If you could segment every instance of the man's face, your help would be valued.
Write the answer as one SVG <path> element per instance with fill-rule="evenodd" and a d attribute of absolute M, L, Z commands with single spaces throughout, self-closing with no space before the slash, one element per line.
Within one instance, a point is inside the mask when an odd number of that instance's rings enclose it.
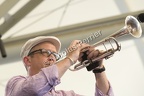
<path fill-rule="evenodd" d="M 30 64 L 30 71 L 32 71 L 32 73 L 38 73 L 41 69 L 42 68 L 47 67 L 51 65 L 56 63 L 56 59 L 54 55 L 52 54 L 48 55 L 47 51 L 48 52 L 52 52 L 57 53 L 56 48 L 54 45 L 48 42 L 44 42 L 39 44 L 38 45 L 33 48 L 32 48 L 31 52 L 35 52 L 33 53 L 29 56 Z"/>

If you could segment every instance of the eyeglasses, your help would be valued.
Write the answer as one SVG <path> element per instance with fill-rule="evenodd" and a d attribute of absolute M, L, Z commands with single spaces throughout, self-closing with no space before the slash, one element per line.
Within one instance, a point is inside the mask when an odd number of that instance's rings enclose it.
<path fill-rule="evenodd" d="M 60 59 L 60 55 L 59 54 L 55 52 L 51 52 L 50 50 L 42 49 L 37 49 L 39 50 L 35 50 L 29 53 L 28 56 L 32 55 L 36 53 L 39 53 L 47 57 L 48 57 L 52 54 L 56 59 L 56 61 Z"/>

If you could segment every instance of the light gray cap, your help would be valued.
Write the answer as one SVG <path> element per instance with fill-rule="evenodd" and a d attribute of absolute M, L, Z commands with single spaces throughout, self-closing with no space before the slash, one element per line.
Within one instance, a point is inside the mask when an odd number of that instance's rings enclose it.
<path fill-rule="evenodd" d="M 53 44 L 56 48 L 57 52 L 59 52 L 61 48 L 61 43 L 59 39 L 57 37 L 53 36 L 40 36 L 30 39 L 22 46 L 20 55 L 23 59 L 26 55 L 27 57 L 29 53 L 33 47 L 40 43 L 48 41 L 49 42 Z"/>

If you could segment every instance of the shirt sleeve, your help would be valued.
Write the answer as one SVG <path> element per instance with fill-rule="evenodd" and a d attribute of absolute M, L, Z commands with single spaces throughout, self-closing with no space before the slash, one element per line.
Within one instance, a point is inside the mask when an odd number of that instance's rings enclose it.
<path fill-rule="evenodd" d="M 58 70 L 56 65 L 52 65 L 52 66 L 46 68 L 42 68 L 42 69 L 38 74 L 31 76 L 26 77 L 20 76 L 12 77 L 14 78 L 10 79 L 8 83 L 7 82 L 6 91 L 6 95 L 4 96 L 21 96 L 21 94 L 26 94 L 23 96 L 43 96 L 45 94 L 58 84 L 60 83 L 60 80 L 58 78 Z"/>
<path fill-rule="evenodd" d="M 96 92 L 95 92 L 95 96 L 114 96 L 113 90 L 110 83 L 109 83 L 110 84 L 110 87 L 107 95 L 103 94 L 103 92 L 96 86 Z M 95 85 L 96 85 L 96 84 Z"/>

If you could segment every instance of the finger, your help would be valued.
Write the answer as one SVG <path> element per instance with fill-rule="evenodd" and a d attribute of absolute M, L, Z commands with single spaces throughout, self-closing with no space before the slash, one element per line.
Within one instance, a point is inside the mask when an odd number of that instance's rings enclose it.
<path fill-rule="evenodd" d="M 104 50 L 99 50 L 100 55 L 101 54 L 105 52 Z"/>
<path fill-rule="evenodd" d="M 83 43 L 79 44 L 76 45 L 77 49 L 81 52 L 84 52 L 87 48 L 88 46 L 89 48 L 89 44 Z"/>
<path fill-rule="evenodd" d="M 89 53 L 90 53 L 95 50 L 93 46 L 89 46 L 83 49 L 82 49 L 81 53 L 82 54 L 81 57 L 80 57 L 81 59 L 80 60 L 84 59 L 84 58 L 82 58 L 82 57 L 84 54 L 88 54 L 86 55 L 86 58 L 91 58 L 91 56 L 90 57 L 87 57 Z M 91 55 L 93 55 L 91 54 Z M 83 53 L 83 54 L 82 53 Z"/>
<path fill-rule="evenodd" d="M 78 60 L 81 61 L 82 61 L 82 57 L 84 54 L 85 53 L 80 53 Z"/>
<path fill-rule="evenodd" d="M 81 40 L 75 40 L 71 42 L 70 47 L 74 46 L 81 43 Z"/>
<path fill-rule="evenodd" d="M 91 46 L 88 48 L 87 54 L 88 54 L 95 50 L 95 47 Z"/>
<path fill-rule="evenodd" d="M 90 47 L 91 46 L 88 46 L 86 47 L 82 49 L 81 48 L 81 53 L 85 52 L 89 52 L 88 51 Z"/>
<path fill-rule="evenodd" d="M 88 55 L 88 57 L 86 58 L 91 59 L 96 58 L 99 54 L 99 50 L 92 50 Z"/>

